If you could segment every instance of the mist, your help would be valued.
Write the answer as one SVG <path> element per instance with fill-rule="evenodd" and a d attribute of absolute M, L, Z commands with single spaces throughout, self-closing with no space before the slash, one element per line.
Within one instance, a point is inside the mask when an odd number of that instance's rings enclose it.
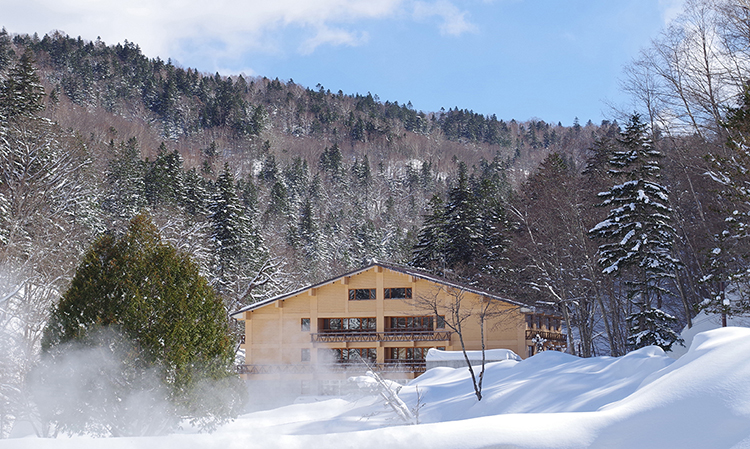
<path fill-rule="evenodd" d="M 5 416 L 16 423 L 10 437 L 20 437 L 34 434 L 40 437 L 55 437 L 59 435 L 87 435 L 101 437 L 146 436 L 164 435 L 185 428 L 193 428 L 197 431 L 210 431 L 242 412 L 247 395 L 241 381 L 236 377 L 214 380 L 200 380 L 188 390 L 172 388 L 164 374 L 168 372 L 164 367 L 152 365 L 143 360 L 140 351 L 114 328 L 103 328 L 94 332 L 82 342 L 68 342 L 41 356 L 40 360 L 29 373 L 15 398 L 17 407 Z"/>

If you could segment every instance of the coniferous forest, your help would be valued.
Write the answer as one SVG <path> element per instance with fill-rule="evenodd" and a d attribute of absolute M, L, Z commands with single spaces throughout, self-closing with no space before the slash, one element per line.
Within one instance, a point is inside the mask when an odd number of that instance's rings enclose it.
<path fill-rule="evenodd" d="M 220 298 L 226 311 L 362 266 L 373 259 L 420 268 L 560 313 L 570 336 L 569 350 L 578 356 L 617 355 L 653 343 L 666 349 L 679 342 L 676 333 L 700 311 L 734 316 L 748 312 L 748 250 L 750 93 L 745 86 L 750 74 L 748 11 L 734 2 L 696 1 L 625 70 L 622 85 L 637 107 L 613 113 L 613 120 L 567 126 L 536 120 L 501 119 L 454 107 L 428 113 L 366 93 L 349 93 L 277 79 L 210 74 L 144 56 L 136 43 L 90 42 L 58 32 L 46 36 L 0 34 L 0 313 L 1 335 L 19 366 L 2 367 L 6 386 L 21 381 L 40 350 L 44 327 L 92 244 L 104 235 L 124 236 L 133 217 L 147 215 L 162 240 L 192 259 Z"/>

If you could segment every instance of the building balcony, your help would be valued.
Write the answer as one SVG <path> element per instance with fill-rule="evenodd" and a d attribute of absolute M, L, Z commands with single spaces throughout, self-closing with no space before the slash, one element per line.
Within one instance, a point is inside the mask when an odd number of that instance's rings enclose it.
<path fill-rule="evenodd" d="M 398 360 L 389 360 L 384 363 L 370 363 L 366 364 L 359 362 L 344 362 L 328 364 L 295 364 L 237 365 L 237 372 L 240 374 L 252 375 L 271 374 L 301 374 L 324 373 L 359 373 L 363 374 L 368 371 L 375 371 L 381 373 L 422 373 L 426 371 L 426 361 Z"/>
<path fill-rule="evenodd" d="M 358 342 L 393 342 L 416 341 L 451 341 L 451 331 L 399 331 L 377 332 L 357 331 L 359 332 L 345 331 L 325 331 L 327 332 L 311 333 L 311 342 L 316 343 Z"/>
<path fill-rule="evenodd" d="M 537 335 L 542 338 L 548 341 L 554 342 L 567 343 L 567 335 L 563 333 L 554 331 L 546 331 L 539 329 L 527 329 L 525 335 L 525 340 L 531 340 L 537 336 Z"/>

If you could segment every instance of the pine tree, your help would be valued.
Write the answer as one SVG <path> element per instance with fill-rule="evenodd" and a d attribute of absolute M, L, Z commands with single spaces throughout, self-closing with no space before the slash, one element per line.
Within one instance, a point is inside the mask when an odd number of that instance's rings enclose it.
<path fill-rule="evenodd" d="M 640 310 L 628 319 L 635 323 L 631 328 L 631 347 L 636 348 L 648 341 L 674 341 L 675 334 L 667 326 L 668 321 L 660 320 L 653 321 L 653 325 L 647 321 L 648 317 L 661 314 L 653 311 L 661 307 L 662 296 L 671 294 L 664 285 L 667 280 L 674 277 L 680 263 L 671 254 L 676 232 L 671 225 L 673 211 L 669 206 L 668 190 L 657 182 L 660 170 L 658 159 L 662 154 L 655 149 L 647 134 L 647 126 L 636 113 L 630 120 L 619 138 L 618 143 L 610 159 L 610 175 L 624 181 L 599 194 L 603 201 L 600 206 L 611 208 L 608 217 L 589 231 L 590 236 L 606 241 L 599 246 L 599 262 L 605 274 L 616 276 L 623 280 L 628 290 L 628 296 Z M 642 332 L 656 334 L 653 338 L 643 337 Z"/>

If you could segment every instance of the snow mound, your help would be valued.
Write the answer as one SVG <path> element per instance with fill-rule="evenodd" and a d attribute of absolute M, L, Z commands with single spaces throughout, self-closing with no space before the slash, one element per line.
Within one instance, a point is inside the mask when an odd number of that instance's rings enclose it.
<path fill-rule="evenodd" d="M 426 362 L 439 361 L 461 361 L 465 360 L 463 351 L 448 351 L 431 348 L 428 351 L 426 358 Z M 513 360 L 520 361 L 521 357 L 511 350 L 505 349 L 493 349 L 484 351 L 486 360 L 490 361 Z M 481 361 L 482 357 L 481 351 L 466 351 L 470 360 L 475 361 L 473 360 Z"/>
<path fill-rule="evenodd" d="M 686 326 L 681 333 L 681 337 L 684 341 L 684 346 L 678 345 L 674 345 L 669 353 L 672 358 L 678 358 L 686 353 L 691 345 L 693 338 L 698 334 L 710 330 L 721 328 L 721 314 L 708 314 L 701 310 L 692 320 L 692 327 L 689 328 Z M 742 327 L 750 327 L 750 317 L 736 316 L 727 316 L 727 323 L 729 326 Z"/>
<path fill-rule="evenodd" d="M 407 406 L 418 412 L 419 425 L 398 425 L 377 397 L 339 398 L 248 414 L 210 434 L 178 434 L 155 438 L 128 438 L 104 440 L 84 437 L 49 439 L 27 438 L 0 442 L 2 449 L 31 448 L 159 448 L 163 447 L 232 449 L 265 448 L 300 449 L 310 447 L 367 449 L 428 447 L 440 449 L 519 448 L 750 448 L 750 329 L 733 327 L 713 330 L 696 335 L 688 351 L 676 361 L 656 347 L 644 348 L 619 358 L 607 357 L 583 359 L 560 353 L 546 352 L 522 361 L 506 360 L 488 364 L 484 380 L 484 399 L 477 403 L 467 368 L 437 368 L 429 371 L 401 389 L 399 396 Z"/>

